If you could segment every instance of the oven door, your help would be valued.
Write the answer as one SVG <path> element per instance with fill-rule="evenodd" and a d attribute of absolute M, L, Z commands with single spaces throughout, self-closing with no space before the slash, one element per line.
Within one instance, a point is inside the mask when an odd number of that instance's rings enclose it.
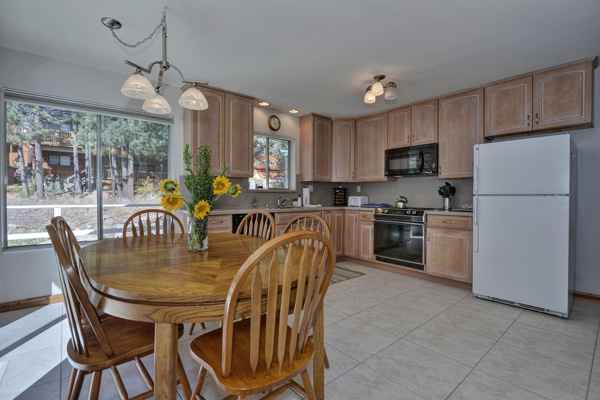
<path fill-rule="evenodd" d="M 425 251 L 424 240 L 424 231 L 425 225 L 420 223 L 374 220 L 374 254 L 377 261 L 385 262 L 408 267 L 420 270 L 424 270 Z"/>

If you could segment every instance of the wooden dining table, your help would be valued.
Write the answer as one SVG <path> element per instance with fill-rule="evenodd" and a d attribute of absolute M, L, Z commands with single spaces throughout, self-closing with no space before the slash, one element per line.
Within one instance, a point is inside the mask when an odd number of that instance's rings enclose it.
<path fill-rule="evenodd" d="M 84 283 L 92 301 L 97 308 L 109 314 L 125 319 L 155 323 L 155 376 L 154 389 L 155 399 L 176 399 L 177 382 L 178 324 L 184 323 L 222 321 L 226 297 L 234 276 L 246 259 L 266 241 L 265 239 L 233 234 L 209 234 L 209 249 L 202 252 L 191 252 L 187 250 L 187 235 L 176 234 L 147 236 L 102 241 L 83 248 L 81 254 L 86 276 Z M 322 306 L 313 328 L 315 347 L 313 374 L 315 393 L 320 400 L 324 398 L 323 339 L 323 313 Z M 185 393 L 190 390 L 183 385 Z"/>

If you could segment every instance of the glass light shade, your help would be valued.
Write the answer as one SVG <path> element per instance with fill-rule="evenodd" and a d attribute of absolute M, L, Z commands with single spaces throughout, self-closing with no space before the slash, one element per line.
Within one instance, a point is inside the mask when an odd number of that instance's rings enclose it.
<path fill-rule="evenodd" d="M 160 93 L 156 93 L 154 98 L 145 100 L 142 107 L 147 112 L 155 114 L 167 114 L 171 113 L 171 107 L 167 101 Z"/>
<path fill-rule="evenodd" d="M 123 84 L 121 88 L 121 93 L 126 96 L 133 98 L 140 99 L 150 99 L 154 97 L 156 93 L 154 88 L 148 79 L 139 72 L 136 72 L 128 78 Z"/>
<path fill-rule="evenodd" d="M 385 92 L 385 97 L 384 95 L 385 100 L 395 100 L 397 97 L 397 91 L 395 86 L 393 85 L 388 85 Z"/>
<path fill-rule="evenodd" d="M 371 89 L 366 91 L 364 98 L 364 103 L 370 104 L 375 103 L 376 99 L 376 98 L 375 94 L 374 96 Z"/>
<path fill-rule="evenodd" d="M 183 107 L 188 109 L 197 110 L 205 110 L 209 107 L 206 99 L 202 92 L 194 86 L 192 86 L 183 93 L 179 99 L 178 104 Z"/>
<path fill-rule="evenodd" d="M 374 96 L 379 96 L 383 94 L 384 93 L 384 89 L 383 86 L 380 81 L 375 81 L 372 86 L 371 91 Z"/>

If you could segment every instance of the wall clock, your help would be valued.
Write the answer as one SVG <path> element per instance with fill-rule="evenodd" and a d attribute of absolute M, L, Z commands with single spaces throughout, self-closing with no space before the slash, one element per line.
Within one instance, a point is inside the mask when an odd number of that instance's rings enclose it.
<path fill-rule="evenodd" d="M 273 115 L 271 115 L 268 119 L 268 124 L 270 128 L 271 129 L 275 131 L 279 130 L 281 126 L 281 124 L 280 120 L 277 116 Z"/>

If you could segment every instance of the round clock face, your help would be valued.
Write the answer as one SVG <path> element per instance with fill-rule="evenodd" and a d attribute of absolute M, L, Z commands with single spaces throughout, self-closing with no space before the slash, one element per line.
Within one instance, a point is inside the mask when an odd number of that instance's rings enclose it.
<path fill-rule="evenodd" d="M 274 115 L 271 115 L 268 120 L 268 124 L 271 129 L 276 131 L 280 129 L 281 125 L 280 121 L 278 117 Z"/>

